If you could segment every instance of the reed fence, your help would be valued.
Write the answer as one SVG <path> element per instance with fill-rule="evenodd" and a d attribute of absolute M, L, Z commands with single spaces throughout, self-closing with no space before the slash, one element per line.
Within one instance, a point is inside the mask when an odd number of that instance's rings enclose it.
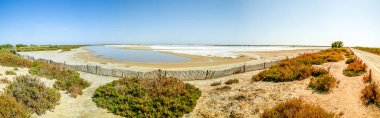
<path fill-rule="evenodd" d="M 219 70 L 191 70 L 171 71 L 163 70 L 159 69 L 154 71 L 146 72 L 141 72 L 129 70 L 117 69 L 104 68 L 100 66 L 88 65 L 70 65 L 65 63 L 55 62 L 51 60 L 41 59 L 35 59 L 34 57 L 26 55 L 20 55 L 20 54 L 16 52 L 11 52 L 18 56 L 22 57 L 25 59 L 33 61 L 40 61 L 51 64 L 59 66 L 76 71 L 78 71 L 95 74 L 97 75 L 117 77 L 126 78 L 135 77 L 133 78 L 149 79 L 153 79 L 161 77 L 172 77 L 183 80 L 198 80 L 209 79 L 227 76 L 235 74 L 247 72 L 252 71 L 260 70 L 268 68 L 272 65 L 277 63 L 280 61 L 275 61 L 265 62 L 260 64 L 248 65 L 244 65 L 225 69 Z"/>

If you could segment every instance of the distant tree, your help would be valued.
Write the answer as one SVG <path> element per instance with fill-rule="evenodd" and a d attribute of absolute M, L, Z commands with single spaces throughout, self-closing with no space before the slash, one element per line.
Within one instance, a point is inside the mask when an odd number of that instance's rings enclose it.
<path fill-rule="evenodd" d="M 333 48 L 339 48 L 343 47 L 343 42 L 341 41 L 336 41 L 332 43 L 331 46 Z"/>
<path fill-rule="evenodd" d="M 13 48 L 13 45 L 9 44 L 2 44 L 4 45 L 0 45 L 0 49 L 8 49 Z"/>
<path fill-rule="evenodd" d="M 21 44 L 17 44 L 16 47 L 26 47 L 28 45 Z"/>

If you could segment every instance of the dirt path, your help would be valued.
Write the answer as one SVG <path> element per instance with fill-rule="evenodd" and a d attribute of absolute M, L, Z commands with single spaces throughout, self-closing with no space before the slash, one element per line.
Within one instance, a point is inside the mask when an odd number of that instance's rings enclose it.
<path fill-rule="evenodd" d="M 355 54 L 356 55 L 361 59 L 362 59 L 364 63 L 365 63 L 370 67 L 368 68 L 372 69 L 373 79 L 375 82 L 380 83 L 380 56 L 375 54 L 359 50 L 351 48 L 351 49 Z"/>
<path fill-rule="evenodd" d="M 365 85 L 362 81 L 362 76 L 354 77 L 347 77 L 343 75 L 343 71 L 347 66 L 344 61 L 333 63 L 328 63 L 321 65 L 331 69 L 331 73 L 339 82 L 338 86 L 329 93 L 318 93 L 311 90 L 308 86 L 310 79 L 307 79 L 299 81 L 274 83 L 272 82 L 255 82 L 251 83 L 250 78 L 260 71 L 251 72 L 210 80 L 204 80 L 192 81 L 186 82 L 194 85 L 202 90 L 202 95 L 196 107 L 193 112 L 184 116 L 185 117 L 193 118 L 204 117 L 206 118 L 211 117 L 219 117 L 223 118 L 228 117 L 233 114 L 243 117 L 260 117 L 260 115 L 264 110 L 273 106 L 280 102 L 284 101 L 291 98 L 300 98 L 311 103 L 317 104 L 327 110 L 348 118 L 365 117 L 380 117 L 380 109 L 373 105 L 367 106 L 362 105 L 360 100 L 361 90 Z M 240 83 L 232 85 L 231 84 L 232 90 L 227 91 L 213 90 L 217 87 L 210 86 L 211 83 L 216 82 L 224 82 L 230 79 L 239 79 Z M 223 84 L 218 87 L 224 86 Z"/>

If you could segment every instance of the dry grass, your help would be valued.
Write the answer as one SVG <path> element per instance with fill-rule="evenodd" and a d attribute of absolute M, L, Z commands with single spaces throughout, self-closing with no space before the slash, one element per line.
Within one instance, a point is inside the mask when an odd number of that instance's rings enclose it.
<path fill-rule="evenodd" d="M 27 60 L 17 56 L 13 54 L 9 51 L 4 50 L 0 50 L 0 65 L 11 67 L 30 67 L 32 63 L 31 62 Z"/>
<path fill-rule="evenodd" d="M 225 83 L 226 85 L 235 84 L 239 83 L 239 80 L 237 79 L 229 79 L 231 80 L 227 80 Z"/>
<path fill-rule="evenodd" d="M 10 81 L 6 79 L 8 78 L 2 78 L 1 80 L 0 78 L 0 83 L 2 83 L 9 84 L 10 82 Z"/>
<path fill-rule="evenodd" d="M 270 109 L 266 109 L 262 115 L 262 118 L 308 118 L 332 118 L 336 116 L 334 113 L 328 112 L 322 108 L 314 104 L 304 103 L 306 102 L 300 99 L 291 99 L 284 102 L 280 103 Z"/>

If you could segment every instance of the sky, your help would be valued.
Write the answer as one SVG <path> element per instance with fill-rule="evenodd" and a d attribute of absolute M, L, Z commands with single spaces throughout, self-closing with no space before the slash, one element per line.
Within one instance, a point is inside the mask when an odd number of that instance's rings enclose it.
<path fill-rule="evenodd" d="M 333 41 L 344 41 L 346 46 L 375 46 L 380 47 L 380 6 L 380 0 L 0 0 L 0 43 L 22 44 L 233 44 L 256 45 L 328 45 Z"/>

